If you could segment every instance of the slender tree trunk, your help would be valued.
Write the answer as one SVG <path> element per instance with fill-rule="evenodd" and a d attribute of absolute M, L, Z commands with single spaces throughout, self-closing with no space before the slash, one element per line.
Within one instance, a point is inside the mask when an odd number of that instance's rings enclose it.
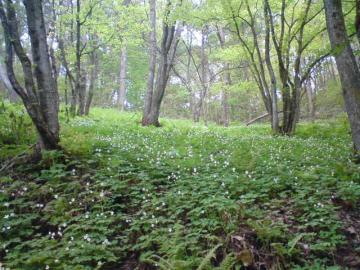
<path fill-rule="evenodd" d="M 191 85 L 192 84 L 191 66 L 191 56 L 192 50 L 193 44 L 192 46 L 193 40 L 193 34 L 191 30 L 187 29 L 187 33 L 189 45 L 188 49 L 189 53 L 187 54 L 186 71 L 186 80 L 187 88 L 189 92 L 189 98 L 190 110 L 192 117 L 194 116 L 196 99 L 195 97 L 195 93 Z"/>
<path fill-rule="evenodd" d="M 147 90 L 144 102 L 144 109 L 143 113 L 142 124 L 145 125 L 147 124 L 147 119 L 146 119 L 150 112 L 153 93 L 155 76 L 156 66 L 157 51 L 156 30 L 156 0 L 150 0 L 150 24 L 151 28 L 150 35 L 150 48 L 149 71 L 147 83 Z"/>
<path fill-rule="evenodd" d="M 125 106 L 126 92 L 126 79 L 127 59 L 127 52 L 126 47 L 124 47 L 121 49 L 120 58 L 120 66 L 119 83 L 118 102 L 119 109 L 122 111 L 123 111 Z"/>
<path fill-rule="evenodd" d="M 6 71 L 6 69 L 0 62 L 0 80 L 6 89 L 8 93 L 8 97 L 11 102 L 15 102 L 18 101 L 18 96 L 15 91 L 10 82 Z"/>
<path fill-rule="evenodd" d="M 78 110 L 77 114 L 82 117 L 85 113 L 86 99 L 86 91 L 87 75 L 85 71 L 81 67 L 80 75 L 80 79 L 78 87 L 78 95 L 79 99 Z"/>
<path fill-rule="evenodd" d="M 360 72 L 355 59 L 346 30 L 342 8 L 341 0 L 324 0 L 325 9 L 327 26 L 330 42 L 333 50 L 336 51 L 335 57 L 342 86 L 346 109 L 349 119 L 355 152 L 358 156 L 360 153 Z"/>
<path fill-rule="evenodd" d="M 222 90 L 222 92 L 221 97 L 222 95 L 221 101 L 223 114 L 222 115 L 222 124 L 226 127 L 228 127 L 230 123 L 230 108 L 228 98 L 229 100 L 229 88 L 231 84 L 231 77 L 229 69 L 229 64 L 227 63 L 225 64 L 225 68 L 226 70 L 224 76 L 223 74 L 223 79 L 225 87 Z"/>
<path fill-rule="evenodd" d="M 265 69 L 263 58 L 260 48 L 258 40 L 258 34 L 256 28 L 256 24 L 254 15 L 251 10 L 247 0 L 245 1 L 247 10 L 250 17 L 250 26 L 253 38 L 254 45 L 259 64 L 258 67 L 259 67 L 257 72 L 259 75 L 258 74 L 259 85 L 261 85 L 262 93 L 266 110 L 272 115 L 272 105 L 271 96 L 266 78 Z"/>
<path fill-rule="evenodd" d="M 230 69 L 229 71 L 230 66 L 229 63 L 225 63 L 224 67 L 225 71 L 224 72 L 223 79 L 224 87 L 222 88 L 221 97 L 221 105 L 222 109 L 221 124 L 222 124 L 226 127 L 228 127 L 230 122 L 229 113 L 229 104 L 228 99 L 229 93 L 229 89 L 228 89 L 231 84 L 231 78 Z M 225 35 L 224 30 L 221 26 L 219 29 L 218 27 L 218 35 L 221 47 L 225 49 Z"/>
<path fill-rule="evenodd" d="M 81 26 L 80 15 L 81 7 L 80 0 L 76 0 L 76 53 L 75 51 L 76 57 L 76 69 L 75 86 L 71 104 L 71 108 L 70 110 L 73 116 L 76 112 L 76 100 L 78 97 L 78 102 L 79 104 L 77 114 L 81 116 L 82 115 L 84 114 L 85 104 L 86 92 L 86 88 L 84 85 L 84 75 L 82 71 L 81 62 Z"/>
<path fill-rule="evenodd" d="M 314 122 L 315 120 L 315 94 L 314 94 L 310 84 L 309 81 L 308 82 L 304 87 L 305 87 L 305 91 L 307 95 L 308 103 L 308 111 L 311 121 Z"/>
<path fill-rule="evenodd" d="M 337 80 L 337 75 L 335 71 L 334 64 L 332 59 L 330 59 L 330 63 L 329 64 L 330 68 L 331 78 L 335 80 L 336 82 Z"/>
<path fill-rule="evenodd" d="M 208 40 L 208 26 L 205 26 L 202 30 L 201 48 L 200 52 L 201 66 L 201 73 L 199 77 L 201 85 L 201 87 L 199 97 L 195 105 L 194 122 L 199 122 L 200 120 L 201 115 L 204 111 L 204 104 L 209 88 L 209 67 L 208 58 L 206 52 L 206 48 Z"/>
<path fill-rule="evenodd" d="M 278 110 L 277 99 L 278 101 L 277 94 L 277 83 L 275 73 L 272 64 L 270 54 L 270 21 L 267 6 L 266 8 L 266 3 L 264 3 L 264 13 L 266 30 L 265 43 L 265 60 L 268 72 L 270 76 L 271 82 L 271 95 L 272 93 L 271 102 L 271 119 L 272 129 L 275 134 L 279 133 L 279 123 Z"/>
<path fill-rule="evenodd" d="M 93 99 L 95 84 L 97 79 L 98 69 L 98 59 L 97 52 L 95 51 L 93 51 L 90 56 L 91 64 L 90 81 L 89 86 L 88 93 L 85 106 L 85 115 L 88 115 L 90 110 L 91 104 Z"/>

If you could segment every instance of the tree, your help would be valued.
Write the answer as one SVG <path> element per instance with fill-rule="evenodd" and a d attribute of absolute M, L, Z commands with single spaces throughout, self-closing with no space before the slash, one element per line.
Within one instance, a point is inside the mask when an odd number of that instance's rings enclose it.
<path fill-rule="evenodd" d="M 341 0 L 324 0 L 326 18 L 327 28 L 332 49 L 333 50 L 340 77 L 346 109 L 349 119 L 354 147 L 355 153 L 359 158 L 360 150 L 360 72 L 356 62 L 354 54 L 350 45 L 350 41 L 348 36 L 346 30 Z"/>
<path fill-rule="evenodd" d="M 10 82 L 6 71 L 6 67 L 4 66 L 0 63 L 0 81 L 6 89 L 8 94 L 9 99 L 12 101 L 16 101 L 17 99 L 17 95 Z"/>
<path fill-rule="evenodd" d="M 148 90 L 145 101 L 144 112 L 142 122 L 144 126 L 152 125 L 156 126 L 160 126 L 159 119 L 161 103 L 163 99 L 165 91 L 175 57 L 177 47 L 182 29 L 180 25 L 170 17 L 173 6 L 171 0 L 166 1 L 166 7 L 165 14 L 162 25 L 162 37 L 160 51 L 160 59 L 158 65 L 156 77 L 155 87 L 152 91 L 151 85 Z M 152 26 L 154 24 L 152 16 L 151 22 Z M 150 69 L 153 69 L 153 65 L 150 64 Z M 152 76 L 152 70 L 151 73 L 149 77 Z M 151 8 L 152 8 L 154 3 L 152 3 Z M 152 54 L 150 58 L 154 57 Z M 151 79 L 149 83 L 151 84 Z"/>
<path fill-rule="evenodd" d="M 265 29 L 265 60 L 268 72 L 270 77 L 271 83 L 271 113 L 272 113 L 271 117 L 272 129 L 276 135 L 279 131 L 279 120 L 278 113 L 277 82 L 276 76 L 273 67 L 270 54 L 271 54 L 270 41 L 270 20 L 268 11 L 266 3 L 264 3 L 264 7 Z"/>
<path fill-rule="evenodd" d="M 126 91 L 126 82 L 127 62 L 127 49 L 125 45 L 124 44 L 120 50 L 120 62 L 119 81 L 119 88 L 117 102 L 118 100 L 118 105 L 120 110 L 123 111 L 125 107 Z M 126 7 L 130 4 L 131 0 L 124 0 L 122 4 Z"/>
<path fill-rule="evenodd" d="M 279 20 L 274 20 L 273 12 L 268 0 L 264 0 L 264 4 L 268 12 L 273 44 L 277 55 L 279 75 L 281 84 L 281 90 L 283 105 L 283 119 L 281 129 L 282 134 L 290 135 L 295 132 L 297 122 L 300 116 L 300 107 L 302 86 L 310 75 L 314 67 L 330 55 L 321 51 L 318 56 L 310 63 L 306 67 L 303 63 L 305 52 L 312 44 L 326 29 L 322 27 L 310 31 L 308 27 L 318 16 L 322 10 L 316 7 L 312 0 L 297 1 L 289 7 L 286 1 L 282 0 Z M 275 22 L 279 23 L 280 33 L 277 34 L 275 30 L 276 29 Z M 302 3 L 303 9 L 298 16 L 296 12 Z M 291 14 L 287 19 L 287 13 Z M 286 12 L 290 9 L 290 12 Z"/>
<path fill-rule="evenodd" d="M 96 50 L 93 50 L 90 54 L 90 76 L 88 93 L 87 95 L 85 107 L 85 112 L 84 110 L 85 115 L 88 115 L 90 111 L 90 107 L 93 99 L 94 93 L 96 86 L 95 86 L 98 74 L 98 54 Z"/>
<path fill-rule="evenodd" d="M 142 123 L 143 125 L 147 125 L 147 116 L 150 114 L 152 98 L 154 85 L 155 74 L 156 68 L 157 46 L 156 35 L 156 0 L 150 0 L 150 36 L 150 41 L 149 52 L 150 56 L 149 61 L 149 70 L 147 82 L 147 90 L 144 102 L 144 107 Z"/>
<path fill-rule="evenodd" d="M 226 6 L 230 12 L 232 21 L 235 28 L 236 35 L 240 43 L 245 51 L 252 70 L 252 75 L 258 86 L 265 108 L 271 119 L 272 126 L 274 133 L 277 133 L 279 129 L 277 103 L 277 88 L 276 79 L 270 56 L 270 23 L 269 14 L 266 8 L 266 3 L 264 3 L 265 38 L 265 46 L 264 51 L 261 47 L 261 43 L 260 39 L 262 34 L 258 29 L 262 29 L 260 24 L 263 20 L 259 20 L 259 16 L 257 16 L 258 10 L 258 6 L 252 7 L 248 0 L 240 1 L 239 8 L 235 8 L 232 2 L 228 1 Z M 246 27 L 249 28 L 250 38 L 240 32 Z M 245 14 L 243 15 L 239 13 L 244 5 Z M 269 78 L 270 76 L 271 92 L 269 86 Z M 269 76 L 265 73 L 267 68 Z"/>
<path fill-rule="evenodd" d="M 84 64 L 84 56 L 91 54 L 93 50 L 97 49 L 98 45 L 94 46 L 87 50 L 88 45 L 94 43 L 94 39 L 92 37 L 96 36 L 95 22 L 92 18 L 94 11 L 99 4 L 102 3 L 102 0 L 94 0 L 82 1 L 78 0 L 74 1 L 70 0 L 61 0 L 58 5 L 53 7 L 54 11 L 54 20 L 57 19 L 58 27 L 56 33 L 56 37 L 59 46 L 61 63 L 66 72 L 66 76 L 69 82 L 71 90 L 70 108 L 70 112 L 72 116 L 85 114 L 87 98 L 86 93 L 86 87 L 88 83 L 88 77 L 86 73 L 86 67 Z M 56 14 L 55 10 L 59 10 L 58 14 Z M 63 13 L 60 12 L 64 9 Z"/>
<path fill-rule="evenodd" d="M 200 60 L 200 67 L 196 67 L 197 72 L 201 86 L 201 89 L 199 95 L 199 97 L 196 101 L 196 95 L 194 101 L 194 122 L 199 122 L 201 114 L 202 114 L 205 100 L 206 97 L 210 88 L 210 77 L 209 62 L 206 50 L 208 42 L 208 30 L 209 32 L 208 26 L 205 25 L 202 29 L 201 34 Z M 194 65 L 196 65 L 193 55 L 191 55 Z M 188 53 L 191 54 L 191 52 L 189 49 Z M 205 114 L 204 117 L 205 119 Z"/>
<path fill-rule="evenodd" d="M 225 127 L 229 126 L 230 119 L 228 118 L 230 117 L 229 112 L 229 103 L 228 98 L 229 94 L 228 92 L 228 88 L 231 84 L 231 78 L 230 69 L 229 71 L 230 66 L 229 63 L 225 63 L 224 66 L 225 72 L 224 70 L 223 79 L 223 83 L 224 85 L 221 92 L 221 101 L 222 113 L 221 122 Z M 225 39 L 225 32 L 223 27 L 217 27 L 217 33 L 220 44 L 222 49 L 224 49 L 226 40 Z"/>
<path fill-rule="evenodd" d="M 9 80 L 17 94 L 21 97 L 25 107 L 31 118 L 38 132 L 39 138 L 37 146 L 38 151 L 59 149 L 59 131 L 58 112 L 59 108 L 58 95 L 55 78 L 53 76 L 48 46 L 46 40 L 46 33 L 43 13 L 42 0 L 28 0 L 24 2 L 26 13 L 26 21 L 31 44 L 32 62 L 28 57 L 26 52 L 21 42 L 21 37 L 18 30 L 18 22 L 13 0 L 0 0 L 0 17 L 4 32 L 6 49 L 6 66 Z M 14 51 L 17 56 L 21 64 L 25 82 L 24 87 L 20 84 L 19 80 L 15 74 L 13 65 L 14 59 Z"/>

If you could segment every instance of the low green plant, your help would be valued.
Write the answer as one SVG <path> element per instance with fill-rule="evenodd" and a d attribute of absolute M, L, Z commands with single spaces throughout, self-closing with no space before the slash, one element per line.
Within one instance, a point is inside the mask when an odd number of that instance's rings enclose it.
<path fill-rule="evenodd" d="M 45 153 L 43 161 L 36 170 L 29 164 L 25 164 L 14 175 L 0 179 L 0 261 L 12 269 L 117 269 L 130 265 L 135 270 L 137 266 L 170 269 L 240 269 L 245 265 L 238 257 L 241 250 L 246 250 L 255 262 L 262 257 L 250 254 L 250 246 L 255 254 L 273 254 L 266 260 L 272 262 L 274 268 L 307 269 L 326 269 L 337 266 L 334 258 L 338 248 L 344 245 L 347 240 L 343 231 L 347 221 L 339 218 L 339 211 L 344 211 L 340 202 L 354 208 L 360 197 L 360 169 L 349 160 L 350 137 L 343 122 L 307 124 L 301 125 L 295 137 L 272 137 L 267 126 L 258 125 L 252 127 L 232 126 L 226 129 L 212 126 L 193 125 L 189 122 L 164 120 L 162 128 L 144 128 L 139 124 L 140 116 L 106 109 L 93 109 L 91 117 L 73 119 L 68 123 L 62 123 L 61 142 L 65 152 L 53 151 Z M 242 243 L 231 243 L 232 236 L 238 236 Z"/>

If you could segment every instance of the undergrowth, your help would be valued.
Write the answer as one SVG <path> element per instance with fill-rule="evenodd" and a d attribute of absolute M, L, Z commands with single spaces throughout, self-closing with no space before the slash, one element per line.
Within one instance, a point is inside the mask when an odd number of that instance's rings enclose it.
<path fill-rule="evenodd" d="M 24 164 L 8 175 L 0 178 L 0 262 L 11 269 L 33 270 L 42 269 L 203 269 L 356 269 L 359 257 L 358 241 L 359 233 L 355 217 L 359 218 L 360 168 L 349 160 L 351 144 L 346 121 L 340 120 L 300 125 L 295 137 L 277 137 L 270 135 L 270 129 L 262 124 L 249 127 L 233 126 L 226 129 L 214 126 L 193 125 L 189 122 L 162 120 L 163 128 L 145 128 L 140 126 L 140 115 L 121 113 L 112 110 L 94 109 L 90 117 L 73 119 L 68 123 L 62 123 L 61 143 L 65 152 L 46 152 L 42 163 L 35 167 Z M 36 138 L 32 132 L 19 130 L 16 141 L 11 135 L 11 113 L 3 109 L 0 128 L 1 160 L 21 151 Z"/>

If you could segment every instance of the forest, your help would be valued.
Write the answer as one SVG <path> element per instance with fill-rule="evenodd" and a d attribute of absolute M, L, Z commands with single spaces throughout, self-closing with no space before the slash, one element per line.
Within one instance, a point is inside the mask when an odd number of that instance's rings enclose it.
<path fill-rule="evenodd" d="M 157 270 L 360 270 L 360 0 L 20 0 L 0 0 L 0 270 Z"/>

